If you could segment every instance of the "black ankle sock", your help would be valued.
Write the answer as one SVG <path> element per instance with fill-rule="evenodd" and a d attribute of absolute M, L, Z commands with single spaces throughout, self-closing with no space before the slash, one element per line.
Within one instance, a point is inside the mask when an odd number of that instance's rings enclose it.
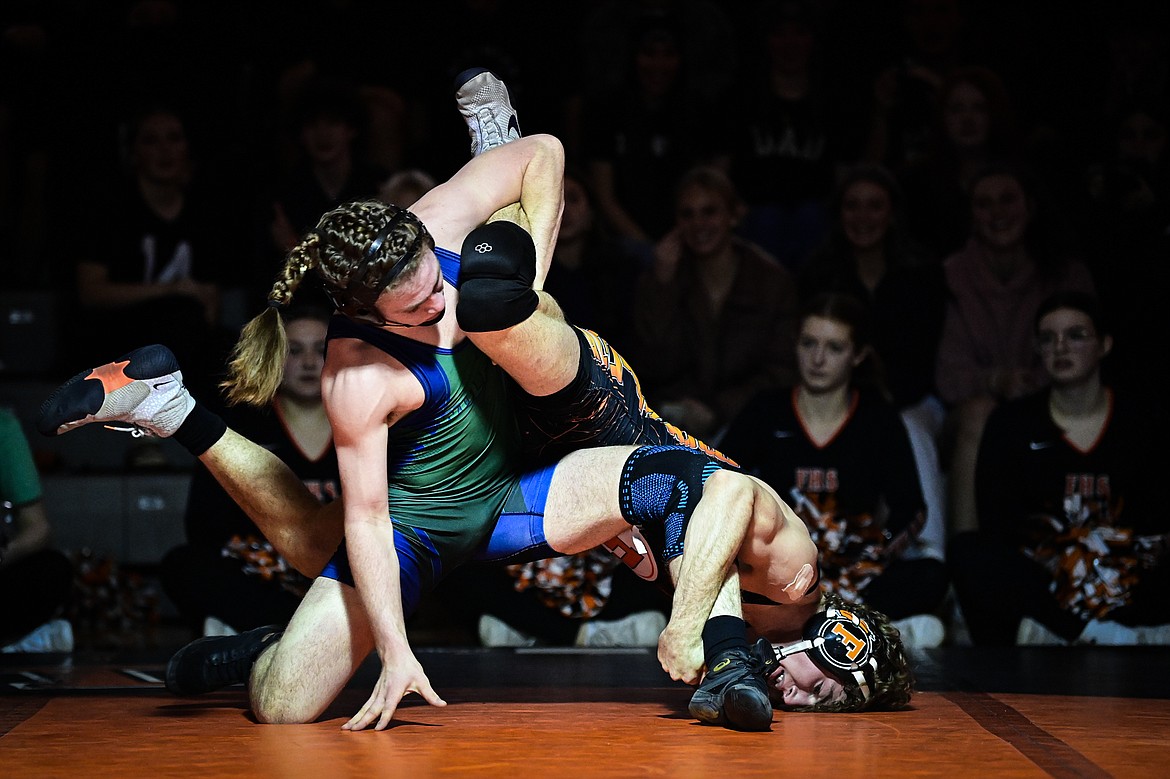
<path fill-rule="evenodd" d="M 729 649 L 739 647 L 747 650 L 746 631 L 746 624 L 743 619 L 732 616 L 717 616 L 708 620 L 703 629 L 702 636 L 706 664 L 710 669 L 716 656 Z"/>
<path fill-rule="evenodd" d="M 197 401 L 193 409 L 173 435 L 172 438 L 196 457 L 200 456 L 219 440 L 227 430 L 227 426 L 224 420 Z"/>

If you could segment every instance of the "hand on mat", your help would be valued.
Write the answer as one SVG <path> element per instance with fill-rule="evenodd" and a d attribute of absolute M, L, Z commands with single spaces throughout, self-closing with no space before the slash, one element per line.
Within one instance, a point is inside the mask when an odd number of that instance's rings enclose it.
<path fill-rule="evenodd" d="M 660 636 L 658 646 L 658 657 L 663 668 L 672 678 L 693 685 L 698 684 L 704 660 L 701 636 L 689 630 L 681 631 L 672 628 L 672 624 L 668 624 Z"/>
<path fill-rule="evenodd" d="M 364 729 L 376 721 L 375 730 L 383 730 L 388 726 L 401 699 L 410 692 L 419 693 L 430 705 L 445 706 L 446 702 L 434 691 L 424 671 L 412 652 L 406 650 L 405 654 L 389 658 L 383 657 L 382 669 L 373 693 L 361 709 L 342 729 L 355 731 Z"/>

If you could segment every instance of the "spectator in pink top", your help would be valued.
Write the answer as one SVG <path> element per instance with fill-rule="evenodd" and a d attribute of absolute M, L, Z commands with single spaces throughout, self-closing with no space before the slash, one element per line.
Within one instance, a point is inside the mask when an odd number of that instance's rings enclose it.
<path fill-rule="evenodd" d="M 953 436 L 949 472 L 952 531 L 972 528 L 975 522 L 973 488 L 975 458 L 984 423 L 997 403 L 1033 392 L 1046 383 L 1033 346 L 1031 324 L 1040 303 L 1055 291 L 1072 289 L 1094 292 L 1094 284 L 1087 266 L 1051 241 L 1034 189 L 1019 169 L 997 163 L 982 170 L 971 182 L 971 233 L 964 248 L 945 259 L 944 268 L 949 297 L 936 366 L 936 382 L 941 397 L 949 408 L 949 427 Z"/>

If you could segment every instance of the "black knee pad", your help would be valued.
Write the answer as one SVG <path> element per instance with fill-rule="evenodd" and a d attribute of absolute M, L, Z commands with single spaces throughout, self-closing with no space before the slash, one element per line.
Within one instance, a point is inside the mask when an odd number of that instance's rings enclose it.
<path fill-rule="evenodd" d="M 459 301 L 455 311 L 460 327 L 466 332 L 482 332 L 502 330 L 518 324 L 528 318 L 537 309 L 539 298 L 533 287 L 536 269 L 535 247 L 531 237 L 523 228 L 511 222 L 497 221 L 477 228 L 469 233 L 462 246 L 459 282 Z"/>
<path fill-rule="evenodd" d="M 720 466 L 717 461 L 690 448 L 679 446 L 642 446 L 630 454 L 623 468 L 619 488 L 619 500 L 622 516 L 630 525 L 639 526 L 647 522 L 663 524 L 665 532 L 664 558 L 668 560 L 683 554 L 683 539 L 687 523 L 702 496 L 704 483 Z"/>

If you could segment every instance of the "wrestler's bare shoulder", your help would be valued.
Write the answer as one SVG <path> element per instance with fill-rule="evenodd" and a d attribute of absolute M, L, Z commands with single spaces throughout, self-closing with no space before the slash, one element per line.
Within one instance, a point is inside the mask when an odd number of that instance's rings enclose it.
<path fill-rule="evenodd" d="M 340 413 L 356 413 L 362 416 L 375 416 L 392 419 L 419 408 L 425 400 L 425 393 L 419 380 L 399 361 L 384 351 L 359 339 L 339 338 L 330 341 L 322 376 L 322 396 L 330 416 Z"/>

